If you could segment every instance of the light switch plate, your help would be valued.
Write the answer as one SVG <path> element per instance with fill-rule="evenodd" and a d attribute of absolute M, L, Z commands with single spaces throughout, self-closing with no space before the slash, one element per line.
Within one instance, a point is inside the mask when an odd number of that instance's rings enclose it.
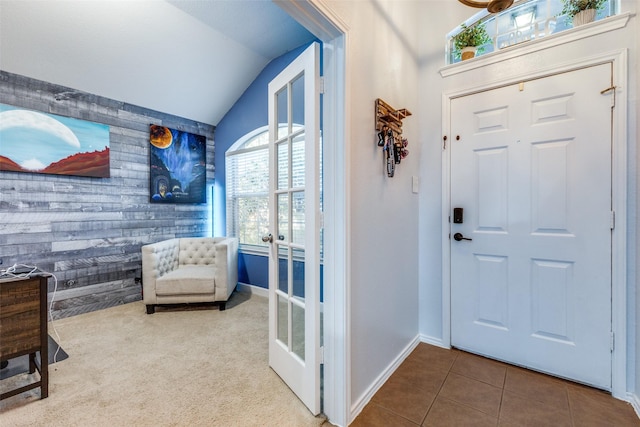
<path fill-rule="evenodd" d="M 412 192 L 417 194 L 419 191 L 419 180 L 417 176 L 412 176 Z"/>

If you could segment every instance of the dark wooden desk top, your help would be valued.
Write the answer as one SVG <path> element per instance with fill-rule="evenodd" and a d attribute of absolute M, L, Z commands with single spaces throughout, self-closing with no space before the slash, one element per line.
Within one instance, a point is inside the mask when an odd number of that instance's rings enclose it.
<path fill-rule="evenodd" d="M 52 275 L 39 269 L 36 267 L 19 266 L 15 268 L 9 267 L 6 269 L 0 269 L 0 283 L 16 281 L 17 280 L 22 280 L 34 277 L 51 277 Z"/>

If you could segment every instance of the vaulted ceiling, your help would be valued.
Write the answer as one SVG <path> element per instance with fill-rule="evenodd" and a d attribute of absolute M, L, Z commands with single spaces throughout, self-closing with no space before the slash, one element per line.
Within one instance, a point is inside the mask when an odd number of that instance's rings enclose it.
<path fill-rule="evenodd" d="M 292 49 L 313 40 L 313 36 L 276 5 L 268 0 L 0 0 L 0 69 L 152 109 L 215 125 L 220 120 L 269 61 Z"/>

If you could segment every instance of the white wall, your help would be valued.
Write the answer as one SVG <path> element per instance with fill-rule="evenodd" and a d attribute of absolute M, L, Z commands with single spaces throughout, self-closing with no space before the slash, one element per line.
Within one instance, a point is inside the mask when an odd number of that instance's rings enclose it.
<path fill-rule="evenodd" d="M 388 369 L 407 347 L 415 343 L 418 332 L 418 194 L 412 193 L 412 176 L 417 176 L 420 154 L 418 135 L 420 127 L 418 73 L 418 29 L 421 25 L 418 2 L 374 1 L 339 1 L 326 3 L 349 27 L 347 51 L 347 88 L 350 93 L 349 118 L 351 132 L 345 149 L 350 151 L 350 175 L 347 179 L 350 190 L 351 231 L 350 238 L 351 277 L 349 283 L 351 295 L 350 317 L 351 329 L 351 405 L 356 407 L 375 384 L 378 377 Z M 395 108 L 406 108 L 415 114 L 404 120 L 404 135 L 409 141 L 409 156 L 397 167 L 395 177 L 388 178 L 384 169 L 382 150 L 377 145 L 374 117 L 374 100 L 380 97 Z"/>
<path fill-rule="evenodd" d="M 442 319 L 442 244 L 441 240 L 442 182 L 442 167 L 441 163 L 443 142 L 442 119 L 442 102 L 443 82 L 438 70 L 445 65 L 445 35 L 458 25 L 477 13 L 479 9 L 467 7 L 456 1 L 441 0 L 423 2 L 420 15 L 424 17 L 432 17 L 437 14 L 438 19 L 428 19 L 428 25 L 421 25 L 420 114 L 420 141 L 422 148 L 420 163 L 420 171 L 422 184 L 419 206 L 420 215 L 419 228 L 419 270 L 420 332 L 422 340 L 441 346 L 443 324 Z"/>

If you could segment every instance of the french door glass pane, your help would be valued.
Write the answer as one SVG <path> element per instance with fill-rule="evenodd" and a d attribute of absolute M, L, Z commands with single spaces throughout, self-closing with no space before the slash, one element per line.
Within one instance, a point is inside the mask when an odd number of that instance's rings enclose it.
<path fill-rule="evenodd" d="M 292 219 L 291 217 L 292 225 L 292 242 L 296 244 L 304 245 L 305 241 L 305 195 L 304 191 L 292 192 Z"/>
<path fill-rule="evenodd" d="M 288 298 L 278 294 L 276 294 L 277 302 L 277 339 L 281 341 L 284 345 L 288 347 Z"/>
<path fill-rule="evenodd" d="M 305 251 L 301 249 L 296 249 L 291 252 L 293 253 L 292 260 L 292 287 L 293 285 L 292 293 L 293 297 L 299 301 L 304 302 L 305 296 L 305 265 L 304 261 Z"/>
<path fill-rule="evenodd" d="M 305 134 L 303 133 L 293 138 L 292 145 L 292 184 L 291 183 L 292 188 L 303 187 L 305 186 Z"/>
<path fill-rule="evenodd" d="M 278 264 L 277 269 L 278 282 L 277 280 L 279 290 L 288 295 L 289 289 L 289 276 L 288 263 L 289 259 L 288 254 L 289 251 L 287 246 L 282 246 L 278 245 Z"/>
<path fill-rule="evenodd" d="M 280 139 L 288 134 L 288 125 L 289 121 L 288 112 L 288 89 L 285 85 L 281 91 L 277 93 L 276 108 L 277 109 L 276 113 L 278 126 L 277 131 L 277 139 Z"/>
<path fill-rule="evenodd" d="M 305 307 L 293 303 L 291 304 L 292 310 L 292 352 L 304 361 L 305 357 Z"/>
<path fill-rule="evenodd" d="M 277 199 L 277 212 L 278 220 L 277 229 L 278 234 L 277 239 L 281 241 L 289 241 L 289 196 L 286 192 L 282 194 L 278 194 Z"/>
<path fill-rule="evenodd" d="M 277 144 L 277 183 L 278 189 L 287 189 L 289 185 L 289 146 L 287 141 Z"/>
<path fill-rule="evenodd" d="M 297 78 L 297 79 L 293 81 L 291 85 L 292 103 L 292 110 L 294 116 L 292 122 L 300 125 L 304 125 L 304 114 L 305 110 L 304 99 L 304 73 Z"/>

